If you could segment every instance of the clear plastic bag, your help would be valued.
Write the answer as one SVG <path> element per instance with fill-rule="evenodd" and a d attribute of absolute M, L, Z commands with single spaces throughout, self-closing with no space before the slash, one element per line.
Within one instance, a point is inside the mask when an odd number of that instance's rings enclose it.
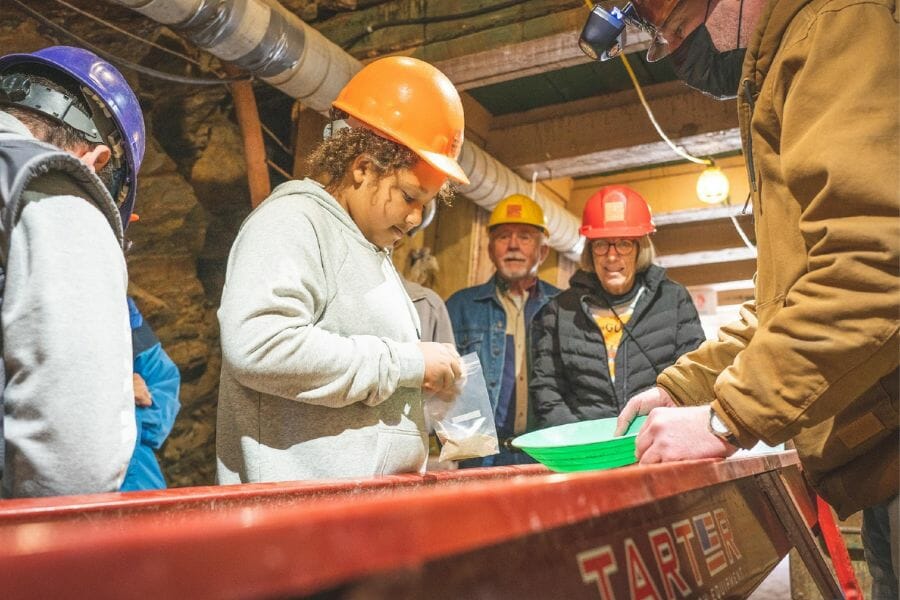
<path fill-rule="evenodd" d="M 471 353 L 461 357 L 462 376 L 457 382 L 459 392 L 455 399 L 449 402 L 435 397 L 427 397 L 426 402 L 426 411 L 430 415 L 435 431 L 442 445 L 439 461 L 445 461 L 490 456 L 499 452 L 499 444 L 492 410 L 482 369 L 476 353 Z"/>

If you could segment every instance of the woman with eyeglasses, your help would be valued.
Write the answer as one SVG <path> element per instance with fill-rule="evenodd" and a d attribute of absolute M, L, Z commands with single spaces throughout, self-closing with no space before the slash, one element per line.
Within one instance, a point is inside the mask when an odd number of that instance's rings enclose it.
<path fill-rule="evenodd" d="M 532 374 L 530 389 L 538 428 L 586 420 L 616 416 L 631 396 L 654 385 L 659 372 L 676 361 L 680 355 L 697 347 L 705 338 L 698 314 L 686 289 L 668 278 L 663 268 L 653 264 L 655 251 L 649 236 L 655 231 L 648 205 L 638 193 L 625 186 L 616 185 L 600 189 L 586 202 L 580 231 L 587 239 L 582 255 L 581 268 L 571 278 L 569 288 L 554 299 L 537 315 L 532 325 Z"/>

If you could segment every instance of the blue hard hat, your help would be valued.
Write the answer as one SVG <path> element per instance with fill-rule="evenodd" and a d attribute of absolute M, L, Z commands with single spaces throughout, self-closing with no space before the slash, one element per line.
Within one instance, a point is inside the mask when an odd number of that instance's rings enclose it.
<path fill-rule="evenodd" d="M 125 180 L 127 192 L 119 207 L 123 228 L 127 227 L 133 209 L 136 191 L 137 177 L 145 152 L 146 136 L 141 107 L 133 91 L 121 73 L 112 65 L 88 50 L 67 46 L 53 46 L 31 53 L 11 54 L 0 57 L 0 73 L 11 71 L 12 67 L 31 63 L 53 68 L 73 79 L 90 90 L 95 97 L 109 112 L 122 140 L 107 138 L 104 142 L 112 148 L 114 155 L 119 147 L 126 167 Z"/>

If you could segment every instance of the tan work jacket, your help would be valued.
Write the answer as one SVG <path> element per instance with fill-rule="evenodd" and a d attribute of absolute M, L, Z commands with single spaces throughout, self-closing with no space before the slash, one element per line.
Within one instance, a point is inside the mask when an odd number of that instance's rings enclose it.
<path fill-rule="evenodd" d="M 748 49 L 738 101 L 738 110 L 751 179 L 758 251 L 755 301 L 743 306 L 740 321 L 722 329 L 718 341 L 708 342 L 664 372 L 657 381 L 682 405 L 711 402 L 746 448 L 760 439 L 772 445 L 793 438 L 809 481 L 842 517 L 898 494 L 898 324 L 900 313 L 900 117 L 898 113 L 898 12 L 894 0 L 772 0 Z"/>

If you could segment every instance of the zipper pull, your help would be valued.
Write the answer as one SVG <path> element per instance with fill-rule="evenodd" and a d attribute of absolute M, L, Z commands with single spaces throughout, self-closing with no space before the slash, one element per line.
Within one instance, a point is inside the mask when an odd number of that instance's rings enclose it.
<path fill-rule="evenodd" d="M 741 210 L 741 215 L 745 215 L 749 213 L 747 213 L 747 209 L 750 204 L 752 196 L 752 192 L 748 190 L 747 198 L 746 196 L 745 202 Z"/>
<path fill-rule="evenodd" d="M 749 116 L 747 122 L 747 129 L 746 133 L 747 145 L 747 155 L 745 158 L 747 165 L 751 193 L 757 191 L 757 186 L 755 168 L 753 160 L 753 149 L 752 140 L 751 123 L 755 105 L 755 101 L 753 95 L 753 82 L 748 78 L 743 80 L 743 85 L 745 100 L 749 108 Z M 745 211 L 751 195 L 748 194 L 748 198 L 743 210 Z"/>

